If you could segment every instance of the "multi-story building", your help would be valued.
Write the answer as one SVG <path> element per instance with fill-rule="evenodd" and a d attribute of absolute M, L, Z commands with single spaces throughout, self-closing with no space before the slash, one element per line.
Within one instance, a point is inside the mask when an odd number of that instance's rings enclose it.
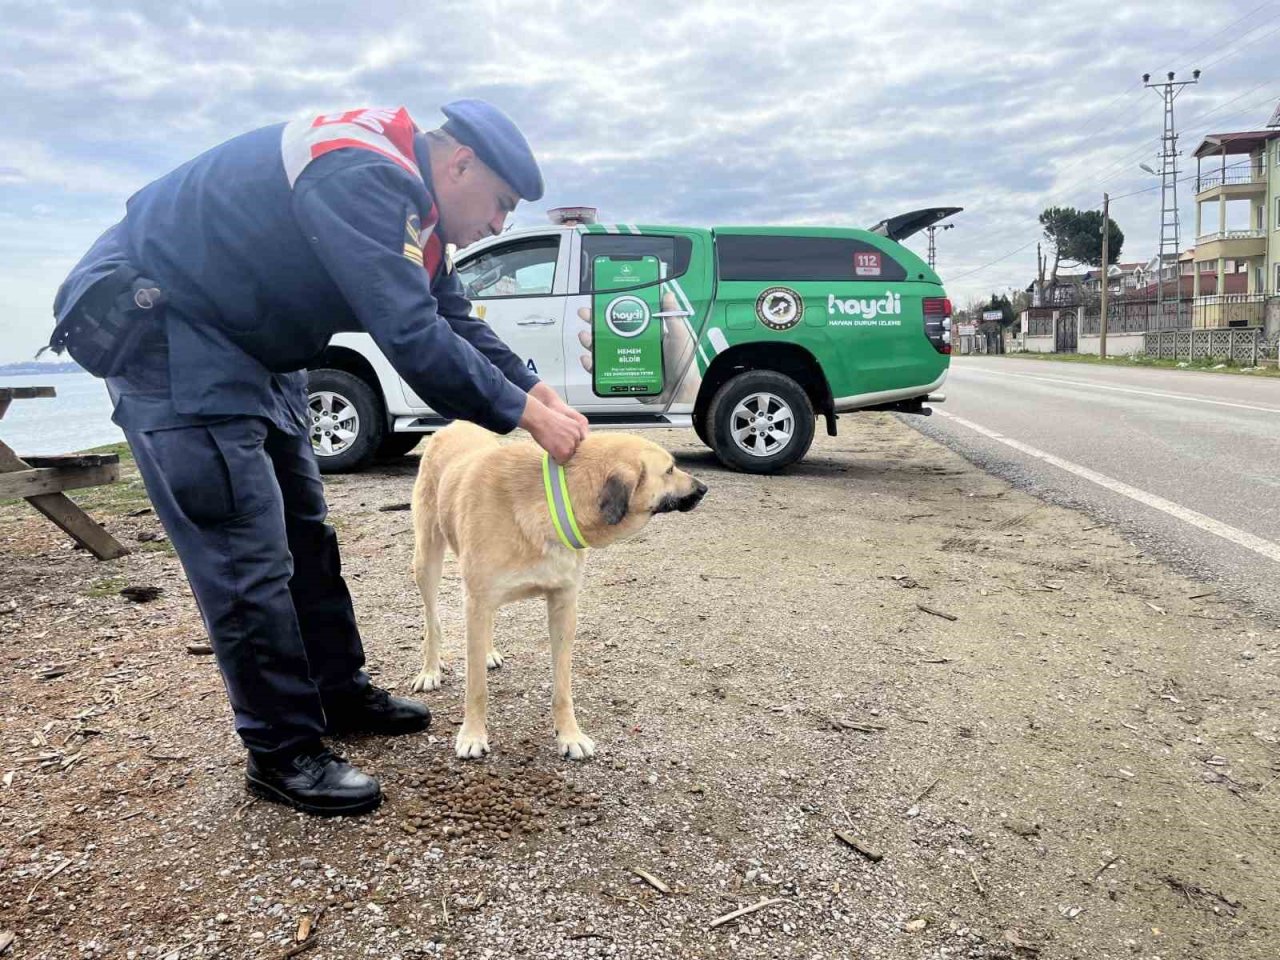
<path fill-rule="evenodd" d="M 1266 296 L 1280 296 L 1280 121 L 1280 109 L 1268 129 L 1207 135 L 1196 149 L 1196 240 L 1192 269 L 1191 295 L 1195 298 L 1195 326 L 1262 326 Z"/>

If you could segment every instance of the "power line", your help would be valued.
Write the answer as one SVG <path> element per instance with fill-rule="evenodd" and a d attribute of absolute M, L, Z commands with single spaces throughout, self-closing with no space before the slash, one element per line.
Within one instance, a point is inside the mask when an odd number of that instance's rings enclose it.
<path fill-rule="evenodd" d="M 998 264 L 1040 241 L 1039 236 L 1018 248 L 982 266 L 949 278 L 948 282 L 960 280 Z M 1110 197 L 1111 201 L 1128 197 L 1161 189 L 1161 184 L 1156 185 L 1126 194 Z M 1240 162 L 1228 165 L 1227 169 L 1243 165 L 1248 165 L 1252 161 L 1240 161 Z M 1195 175 L 1189 175 L 1180 179 L 1183 181 L 1195 179 Z"/>
<path fill-rule="evenodd" d="M 1020 247 L 1004 255 L 977 268 L 955 276 L 949 277 L 947 282 L 953 282 L 958 281 L 985 270 L 1002 262 L 1019 253 L 1040 241 L 1039 236 Z"/>
<path fill-rule="evenodd" d="M 1226 33 L 1258 12 L 1274 5 L 1273 3 L 1263 3 L 1200 42 L 1173 55 L 1163 69 L 1189 55 L 1207 46 L 1220 35 Z M 1141 82 L 1135 81 L 1100 108 L 1090 113 L 1106 113 L 1115 104 L 1143 88 Z M 1111 131 L 1113 127 L 1098 129 L 1081 144 L 1073 145 L 1073 149 L 1078 149 L 1099 137 Z M 1129 118 L 1121 118 L 1121 124 L 1130 122 Z M 1269 18 L 1264 18 L 1260 25 L 1269 22 Z M 1062 171 L 1073 169 L 1076 163 Z M 1086 127 L 1091 125 L 1086 123 Z"/>
<path fill-rule="evenodd" d="M 1156 184 L 1142 189 L 1111 197 L 1112 202 L 1121 199 L 1151 192 L 1162 188 L 1160 184 Z M 1253 166 L 1252 161 L 1240 161 L 1226 165 L 1225 169 L 1230 170 L 1242 166 Z M 1201 174 L 1190 174 L 1186 176 L 1179 178 L 1178 182 L 1184 182 L 1199 179 Z"/>
<path fill-rule="evenodd" d="M 1082 178 L 1058 191 L 1043 202 L 1050 206 L 1057 201 L 1076 196 L 1085 189 L 1102 185 L 1124 174 L 1123 168 L 1163 138 L 1143 140 L 1139 147 L 1094 173 L 1088 182 Z M 1279 26 L 1265 34 L 1245 40 L 1251 34 L 1273 20 L 1273 16 L 1266 16 L 1226 47 L 1224 52 L 1205 66 L 1216 65 L 1234 57 L 1244 50 L 1280 31 Z M 1172 62 L 1208 46 L 1218 37 L 1227 33 L 1262 10 L 1273 7 L 1273 3 L 1263 3 L 1198 43 L 1174 55 Z M 1276 82 L 1274 78 L 1262 82 L 1227 101 L 1194 118 L 1187 126 L 1197 125 L 1229 106 L 1270 83 Z M 958 281 L 990 268 L 1025 250 L 1038 241 L 1039 237 L 983 265 L 949 279 Z M 1128 96 L 1139 87 L 1135 84 L 1111 99 L 1103 109 L 1107 109 Z M 1120 199 L 1161 189 L 1157 186 L 1132 192 L 1112 199 Z M 1079 146 L 1086 145 L 1113 128 L 1107 127 L 1096 132 Z M 1061 171 L 1059 175 L 1078 166 L 1090 158 L 1082 156 Z M 1232 117 L 1254 108 L 1250 106 L 1227 116 Z M 994 231 L 979 236 L 976 240 L 981 240 L 993 235 Z M 1108 175 L 1099 180 L 1092 180 L 1101 173 Z"/>
<path fill-rule="evenodd" d="M 1125 173 L 1125 168 L 1144 152 L 1153 144 L 1158 144 L 1162 138 L 1152 138 L 1143 141 L 1139 147 L 1103 168 L 1097 173 L 1102 178 L 1087 184 L 1089 188 L 1102 186 Z M 1211 116 L 1266 85 L 1280 82 L 1280 78 L 1269 78 L 1233 98 L 1203 113 L 1187 122 L 1188 127 L 1201 124 Z M 1256 105 L 1250 105 L 1228 116 L 1233 117 L 1255 108 Z M 1072 188 L 1070 195 L 1074 196 L 1086 188 L 1082 181 L 1078 181 L 1081 185 L 1078 189 Z M 1261 103 L 1270 103 L 1271 95 Z M 1057 196 L 1066 196 L 1068 192 L 1064 191 Z M 1115 173 L 1108 173 L 1115 168 Z"/>
<path fill-rule="evenodd" d="M 1192 47 L 1175 54 L 1170 62 L 1166 63 L 1161 69 L 1167 70 L 1177 65 L 1174 61 L 1179 61 L 1181 57 L 1197 51 L 1208 45 L 1219 36 L 1228 32 L 1238 25 L 1251 17 L 1257 12 L 1273 5 L 1272 3 L 1263 3 Z M 1263 18 L 1260 23 L 1268 22 L 1267 18 Z"/>
<path fill-rule="evenodd" d="M 1058 191 L 1042 202 L 1046 205 L 1074 196 L 1086 189 L 1098 187 L 1123 174 L 1123 168 L 1155 144 L 1159 144 L 1160 138 L 1151 138 L 1142 142 L 1136 149 L 1085 178 L 1079 179 Z M 1207 45 L 1213 40 L 1251 17 L 1260 10 L 1275 5 L 1269 3 L 1260 5 L 1192 47 L 1187 48 L 1173 57 L 1174 61 Z M 1227 52 L 1214 60 L 1213 64 L 1220 63 L 1237 55 L 1244 49 L 1256 42 L 1280 31 L 1279 26 L 1271 32 L 1232 49 L 1235 41 L 1226 48 Z M 1186 125 L 1191 126 L 1200 123 L 1218 111 L 1272 81 L 1265 80 L 1253 88 L 1191 121 Z M 1057 172 L 1058 176 L 1079 166 L 1090 158 L 1083 154 L 1071 164 Z M 1141 86 L 1135 84 L 1110 101 L 1108 107 Z M 1112 128 L 1106 128 L 1087 139 L 1079 146 L 1084 146 Z M 1274 17 L 1265 17 L 1244 36 L 1271 21 Z M 972 239 L 970 243 L 981 241 L 993 235 L 994 230 Z M 1110 173 L 1099 181 L 1091 178 Z M 1149 112 L 1155 112 L 1153 104 Z"/>
<path fill-rule="evenodd" d="M 1187 123 L 1187 126 L 1197 126 L 1203 123 L 1210 117 L 1243 98 L 1267 85 L 1280 82 L 1280 78 L 1271 78 L 1262 81 L 1244 92 L 1195 117 Z M 1109 166 L 1115 166 L 1129 163 L 1135 157 L 1148 148 L 1153 143 L 1158 143 L 1161 138 L 1154 138 L 1143 141 L 1143 145 Z M 1228 118 L 1234 118 L 1263 105 L 1269 104 L 1276 94 L 1268 94 L 1266 99 L 1246 106 L 1228 115 Z M 1099 181 L 1099 185 L 1114 179 L 1114 175 Z"/>
<path fill-rule="evenodd" d="M 956 276 L 949 278 L 949 282 L 960 280 L 996 265 L 1023 251 L 1038 241 L 1038 237 L 1006 254 L 979 267 Z M 1205 113 L 1196 118 L 1191 122 L 1198 124 L 1213 114 L 1268 84 L 1278 82 L 1277 78 L 1272 78 L 1261 83 Z M 1109 165 L 1103 171 L 1130 163 L 1144 151 L 1148 149 L 1152 141 L 1144 141 L 1142 145 L 1138 150 L 1129 153 L 1119 160 Z M 1085 189 L 1083 181 L 1079 181 L 1077 189 L 1075 184 L 1069 193 L 1065 190 L 1046 201 L 1046 205 L 1052 205 L 1052 201 L 1076 196 Z M 1263 103 L 1271 102 L 1269 98 L 1257 104 L 1251 104 L 1227 116 L 1233 117 L 1255 108 Z M 1124 170 L 1119 170 L 1113 174 L 1088 186 L 1100 186 L 1123 174 Z M 1159 185 L 1112 198 L 1113 200 L 1161 189 Z M 988 233 L 976 239 L 982 239 L 993 234 Z"/>
<path fill-rule="evenodd" d="M 1252 46 L 1261 40 L 1266 39 L 1280 32 L 1280 27 L 1277 27 L 1266 34 L 1249 41 L 1233 51 L 1205 64 L 1202 69 L 1206 69 L 1219 63 L 1237 54 L 1242 50 Z"/>
<path fill-rule="evenodd" d="M 1272 3 L 1263 3 L 1199 43 L 1174 55 L 1168 63 L 1173 63 L 1190 54 L 1210 44 L 1212 40 L 1229 31 L 1258 12 L 1272 6 Z M 1094 133 L 1082 142 L 1073 145 L 1071 149 L 1080 150 L 1100 137 L 1112 132 L 1118 127 L 1132 122 L 1130 118 L 1122 118 L 1120 124 L 1096 129 Z M 1105 112 L 1115 104 L 1143 87 L 1136 82 L 1124 90 L 1105 105 L 1100 112 Z M 1233 51 L 1229 48 L 1237 41 L 1233 41 L 1227 48 L 1228 52 L 1212 61 L 1210 65 L 1219 63 L 1234 56 L 1246 47 L 1252 45 L 1253 41 Z M 1058 171 L 1059 175 L 1073 169 L 1089 159 L 1083 155 L 1069 166 Z M 1251 28 L 1249 32 L 1263 26 L 1273 18 L 1263 18 L 1258 24 Z M 1279 27 L 1271 33 L 1280 32 Z"/>
<path fill-rule="evenodd" d="M 1280 78 L 1273 77 L 1264 80 L 1240 94 L 1198 115 L 1186 123 L 1185 127 L 1193 127 L 1199 125 L 1218 112 L 1269 84 L 1280 82 Z M 1132 162 L 1133 158 L 1145 151 L 1153 143 L 1159 143 L 1161 138 L 1150 138 L 1142 143 L 1138 148 L 1099 171 L 1105 173 L 1113 167 L 1125 165 Z M 1122 173 L 1122 169 L 1120 172 L 1097 181 L 1097 185 L 1101 186 Z M 1252 105 L 1229 115 L 1233 117 L 1253 108 Z"/>
<path fill-rule="evenodd" d="M 1152 192 L 1161 188 L 1159 184 L 1111 197 L 1112 202 L 1125 198 Z M 1228 164 L 1223 168 L 1214 168 L 1229 170 L 1244 166 L 1254 166 L 1252 160 L 1245 160 Z M 1193 180 L 1201 179 L 1201 174 L 1189 174 L 1186 176 L 1180 177 L 1178 182 L 1187 182 Z"/>
<path fill-rule="evenodd" d="M 1054 201 L 1075 195 L 1087 186 L 1091 188 L 1107 182 L 1115 176 L 1096 181 L 1092 178 L 1131 163 L 1133 158 L 1145 152 L 1153 143 L 1158 144 L 1161 138 L 1151 138 L 1142 142 L 1136 149 L 1085 178 L 1079 179 L 1058 191 L 1043 202 L 1050 206 Z M 1199 43 L 1173 56 L 1172 62 L 1208 45 L 1212 40 L 1248 19 L 1260 10 L 1275 6 L 1271 2 L 1257 7 Z M 1213 113 L 1272 81 L 1265 80 L 1253 88 L 1191 121 L 1188 126 L 1201 122 Z M 1058 177 L 1086 162 L 1091 158 L 1082 154 L 1074 162 L 1056 172 Z M 1250 42 L 1233 50 L 1228 46 L 1228 52 L 1214 60 L 1214 64 L 1230 59 L 1255 41 Z M 1111 131 L 1114 127 L 1105 127 L 1075 147 L 1082 148 L 1104 134 Z M 1134 91 L 1142 88 L 1140 83 L 1135 83 L 1109 102 L 1108 107 Z M 1249 32 L 1268 23 L 1274 17 L 1266 17 Z M 1125 118 L 1121 124 L 1133 124 L 1132 118 Z M 1156 108 L 1154 103 L 1146 113 L 1154 113 Z M 1271 33 L 1280 32 L 1279 26 Z M 985 235 L 976 239 L 984 239 Z M 1254 38 L 1260 40 L 1266 37 Z"/>

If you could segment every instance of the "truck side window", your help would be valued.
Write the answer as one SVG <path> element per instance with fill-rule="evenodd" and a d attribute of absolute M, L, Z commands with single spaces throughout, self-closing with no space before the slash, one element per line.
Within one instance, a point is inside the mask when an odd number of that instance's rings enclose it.
<path fill-rule="evenodd" d="M 717 233 L 716 242 L 719 276 L 723 281 L 756 281 L 771 282 L 824 281 L 848 282 L 853 281 L 884 282 L 903 281 L 907 272 L 896 260 L 878 247 L 864 241 L 852 238 L 734 234 Z"/>
<path fill-rule="evenodd" d="M 546 296 L 552 294 L 559 243 L 559 237 L 535 237 L 514 242 L 485 252 L 465 262 L 457 269 L 469 299 L 476 300 L 529 296 Z"/>
<path fill-rule="evenodd" d="M 594 292 L 593 268 L 596 256 L 619 258 L 654 256 L 659 260 L 663 280 L 671 280 L 688 272 L 693 242 L 689 238 L 655 235 L 598 234 L 588 234 L 583 237 L 580 288 L 581 293 Z M 616 288 L 609 287 L 610 293 Z"/>

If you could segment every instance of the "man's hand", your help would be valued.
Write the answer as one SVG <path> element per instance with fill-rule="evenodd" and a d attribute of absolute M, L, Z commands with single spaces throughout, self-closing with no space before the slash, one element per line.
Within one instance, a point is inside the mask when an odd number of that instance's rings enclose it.
<path fill-rule="evenodd" d="M 587 434 L 586 426 L 564 412 L 548 406 L 530 392 L 519 426 L 528 431 L 539 445 L 560 465 L 570 460 Z"/>
<path fill-rule="evenodd" d="M 580 424 L 584 431 L 583 435 L 584 439 L 589 431 L 589 422 L 585 416 L 565 403 L 554 389 L 544 382 L 540 382 L 528 392 L 551 409 L 564 413 Z"/>

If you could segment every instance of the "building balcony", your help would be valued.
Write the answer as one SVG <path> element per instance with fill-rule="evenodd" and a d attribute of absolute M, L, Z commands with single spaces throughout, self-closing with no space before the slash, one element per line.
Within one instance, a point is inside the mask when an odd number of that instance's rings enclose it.
<path fill-rule="evenodd" d="M 1220 259 L 1229 259 L 1234 260 L 1265 256 L 1267 244 L 1265 231 L 1254 229 L 1220 231 L 1201 235 L 1196 238 L 1195 261 L 1200 262 L 1211 262 Z"/>
<path fill-rule="evenodd" d="M 1196 182 L 1196 198 L 1199 203 L 1223 197 L 1240 199 L 1261 196 L 1266 194 L 1268 178 L 1265 168 L 1251 165 L 1247 167 L 1232 168 L 1207 172 L 1198 176 Z"/>

